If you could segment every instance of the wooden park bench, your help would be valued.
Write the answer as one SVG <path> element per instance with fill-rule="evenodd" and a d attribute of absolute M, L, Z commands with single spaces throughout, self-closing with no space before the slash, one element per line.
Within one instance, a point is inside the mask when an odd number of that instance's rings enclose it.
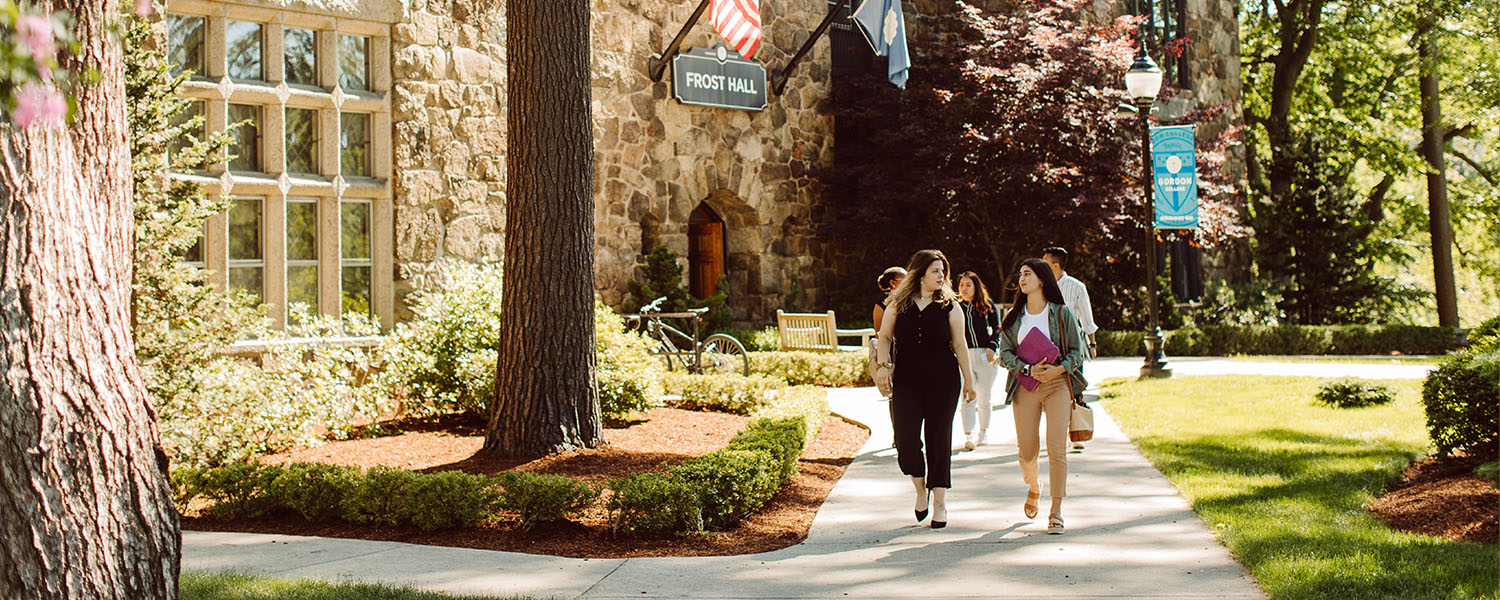
<path fill-rule="evenodd" d="M 781 350 L 796 350 L 829 352 L 841 350 L 859 350 L 868 347 L 870 340 L 877 334 L 874 328 L 857 329 L 837 329 L 834 311 L 830 310 L 825 313 L 788 313 L 778 309 L 777 320 Z M 858 337 L 862 339 L 859 346 L 840 346 L 837 339 L 841 337 Z"/>

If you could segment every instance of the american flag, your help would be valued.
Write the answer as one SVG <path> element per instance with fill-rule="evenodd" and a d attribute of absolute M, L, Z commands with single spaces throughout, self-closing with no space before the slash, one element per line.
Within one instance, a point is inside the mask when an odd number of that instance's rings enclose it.
<path fill-rule="evenodd" d="M 762 38 L 762 32 L 758 4 L 759 0 L 712 0 L 710 22 L 719 34 L 746 59 L 751 58 L 758 47 Z"/>

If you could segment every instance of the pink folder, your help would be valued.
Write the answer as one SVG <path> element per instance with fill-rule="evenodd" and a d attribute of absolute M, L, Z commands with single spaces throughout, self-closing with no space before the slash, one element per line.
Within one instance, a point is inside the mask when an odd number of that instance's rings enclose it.
<path fill-rule="evenodd" d="M 1040 329 L 1032 329 L 1019 344 L 1016 353 L 1017 357 L 1029 364 L 1036 365 L 1044 362 L 1057 365 L 1060 353 L 1059 348 L 1050 341 Z M 1041 381 L 1033 377 L 1016 373 L 1017 380 L 1028 391 L 1034 391 Z"/>

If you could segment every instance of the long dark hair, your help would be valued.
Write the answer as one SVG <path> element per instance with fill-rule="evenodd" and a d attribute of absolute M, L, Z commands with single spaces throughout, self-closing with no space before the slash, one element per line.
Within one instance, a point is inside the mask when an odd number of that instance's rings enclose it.
<path fill-rule="evenodd" d="M 892 294 L 888 303 L 888 307 L 894 307 L 898 313 L 912 305 L 920 294 L 922 281 L 929 266 L 934 262 L 942 261 L 945 279 L 942 285 L 932 293 L 932 299 L 948 306 L 960 299 L 948 283 L 951 276 L 950 262 L 940 250 L 924 249 L 915 253 L 910 260 L 907 269 L 907 276 Z"/>
<path fill-rule="evenodd" d="M 987 316 L 993 308 L 993 304 L 987 288 L 977 274 L 972 271 L 966 271 L 958 276 L 957 281 L 961 282 L 965 279 L 969 279 L 975 287 L 974 298 L 972 303 L 974 307 L 974 314 L 977 316 Z"/>
<path fill-rule="evenodd" d="M 1021 265 L 1017 268 L 1015 280 L 1019 278 L 1020 268 L 1029 267 L 1040 280 L 1043 297 L 1049 302 L 1060 305 L 1065 305 L 1063 296 L 1050 267 L 1046 262 L 1038 258 L 1029 258 L 1022 261 Z M 1002 323 L 1002 329 L 1009 328 L 1025 309 L 1028 299 L 1026 294 L 1021 291 L 1017 282 L 1014 297 L 1011 307 L 1004 316 Z"/>

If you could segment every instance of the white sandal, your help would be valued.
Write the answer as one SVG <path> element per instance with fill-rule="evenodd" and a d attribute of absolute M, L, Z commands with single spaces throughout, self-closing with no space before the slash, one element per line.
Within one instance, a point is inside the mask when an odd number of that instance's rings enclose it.
<path fill-rule="evenodd" d="M 1063 534 L 1065 528 L 1063 518 L 1057 514 L 1053 514 L 1049 516 L 1047 530 L 1048 534 L 1058 535 Z"/>

